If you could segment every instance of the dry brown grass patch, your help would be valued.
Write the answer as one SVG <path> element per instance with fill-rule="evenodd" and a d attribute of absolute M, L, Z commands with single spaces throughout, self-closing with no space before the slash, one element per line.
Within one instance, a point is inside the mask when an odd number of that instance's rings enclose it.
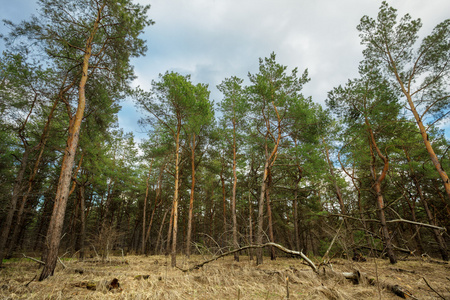
<path fill-rule="evenodd" d="M 332 273 L 328 267 L 320 270 L 320 276 L 315 273 L 298 259 L 286 258 L 279 258 L 275 261 L 271 261 L 267 258 L 262 266 L 257 266 L 245 256 L 241 256 L 241 262 L 234 262 L 232 257 L 226 257 L 210 263 L 198 270 L 186 273 L 171 268 L 169 258 L 164 256 L 126 256 L 127 263 L 120 257 L 114 257 L 105 263 L 92 261 L 81 262 L 74 260 L 64 262 L 67 269 L 58 264 L 55 275 L 41 282 L 31 280 L 41 272 L 38 264 L 24 259 L 14 262 L 4 262 L 5 268 L 0 271 L 0 299 L 239 299 L 286 299 L 286 278 L 288 278 L 290 299 L 379 299 L 379 291 L 383 299 L 396 299 L 395 295 L 388 291 L 366 282 L 356 285 L 347 280 L 342 276 Z M 393 266 L 386 261 L 369 259 L 368 262 L 360 263 L 339 259 L 331 262 L 334 271 L 338 273 L 356 270 L 376 280 L 375 261 L 378 269 L 378 280 L 384 283 L 397 284 L 407 289 L 419 299 L 437 299 L 437 294 L 430 290 L 422 278 L 425 277 L 433 288 L 445 297 L 450 297 L 450 266 L 420 261 L 402 261 Z M 202 256 L 194 256 L 190 259 L 180 256 L 178 260 L 180 267 L 189 267 L 204 260 Z M 105 289 L 103 283 L 114 278 L 118 278 L 122 291 Z M 93 282 L 99 287 L 95 290 L 88 290 L 82 283 Z"/>

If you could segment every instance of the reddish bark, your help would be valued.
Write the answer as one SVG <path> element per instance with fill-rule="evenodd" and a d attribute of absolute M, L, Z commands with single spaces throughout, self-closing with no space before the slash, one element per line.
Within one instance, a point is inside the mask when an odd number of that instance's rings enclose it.
<path fill-rule="evenodd" d="M 39 279 L 41 281 L 52 275 L 56 266 L 57 259 L 67 202 L 69 194 L 73 166 L 79 139 L 81 124 L 83 117 L 86 103 L 85 88 L 88 77 L 89 61 L 91 56 L 92 44 L 100 23 L 102 11 L 106 4 L 106 1 L 98 9 L 98 13 L 90 35 L 86 43 L 82 67 L 81 77 L 78 88 L 79 92 L 78 100 L 78 104 L 75 116 L 71 116 L 69 127 L 69 134 L 65 150 L 61 168 L 61 172 L 58 183 L 54 206 L 47 234 L 47 248 L 44 254 L 44 260 L 45 264 Z"/>

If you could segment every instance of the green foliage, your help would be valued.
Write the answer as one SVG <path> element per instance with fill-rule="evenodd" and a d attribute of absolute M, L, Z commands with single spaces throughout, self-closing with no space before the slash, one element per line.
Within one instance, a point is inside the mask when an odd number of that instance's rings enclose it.
<path fill-rule="evenodd" d="M 397 20 L 397 9 L 391 8 L 385 0 L 381 6 L 376 20 L 367 16 L 363 17 L 357 28 L 360 32 L 361 42 L 365 47 L 363 65 L 379 68 L 392 80 L 393 85 L 396 89 L 412 96 L 412 100 L 423 113 L 432 117 L 430 123 L 438 121 L 449 116 L 445 113 L 450 107 L 450 99 L 447 86 L 450 78 L 450 19 L 445 20 L 437 25 L 429 35 L 427 35 L 418 46 L 419 31 L 422 26 L 420 18 L 415 20 L 408 14 Z"/>

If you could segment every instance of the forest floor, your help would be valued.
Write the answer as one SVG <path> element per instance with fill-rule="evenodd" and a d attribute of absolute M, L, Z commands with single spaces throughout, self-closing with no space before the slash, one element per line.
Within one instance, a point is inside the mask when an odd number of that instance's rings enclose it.
<path fill-rule="evenodd" d="M 39 264 L 26 258 L 15 259 L 4 262 L 0 274 L 0 299 L 287 299 L 289 290 L 289 299 L 401 299 L 385 288 L 386 284 L 397 285 L 407 290 L 417 299 L 450 299 L 450 264 L 435 263 L 414 258 L 391 265 L 387 260 L 368 258 L 368 262 L 356 262 L 345 259 L 331 259 L 331 267 L 336 272 L 332 273 L 330 267 L 321 267 L 318 275 L 300 259 L 280 257 L 273 261 L 266 257 L 263 264 L 258 266 L 246 256 L 241 256 L 241 262 L 234 262 L 232 256 L 225 257 L 207 264 L 197 270 L 186 272 L 171 268 L 169 256 L 117 256 L 102 261 L 88 259 L 83 262 L 74 259 L 62 260 L 65 267 L 59 262 L 55 271 L 55 275 L 41 282 L 37 281 L 41 270 Z M 374 280 L 372 284 L 367 280 L 355 285 L 339 274 L 356 270 Z M 180 268 L 188 268 L 209 258 L 202 256 L 192 256 L 188 259 L 180 255 L 177 259 Z M 107 286 L 115 277 L 121 287 L 109 290 Z M 318 264 L 318 260 L 311 259 Z"/>

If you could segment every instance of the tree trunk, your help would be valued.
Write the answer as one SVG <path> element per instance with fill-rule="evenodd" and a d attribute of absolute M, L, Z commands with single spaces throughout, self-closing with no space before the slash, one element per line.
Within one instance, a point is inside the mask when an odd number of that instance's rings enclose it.
<path fill-rule="evenodd" d="M 159 200 L 161 192 L 162 184 L 162 179 L 163 173 L 166 167 L 166 165 L 162 165 L 164 166 L 161 166 L 159 175 L 158 180 L 158 186 L 156 192 L 154 205 L 149 223 L 146 234 L 145 239 L 145 244 L 147 245 L 150 235 L 155 213 L 156 213 L 156 209 L 159 205 L 160 204 L 160 200 Z M 166 212 L 164 216 L 165 220 L 165 215 L 168 213 Z M 144 253 L 147 254 L 148 250 Z M 164 224 L 164 220 L 163 221 Z"/>
<path fill-rule="evenodd" d="M 432 229 L 434 234 L 434 237 L 438 245 L 441 256 L 444 261 L 448 261 L 449 259 L 447 248 L 444 240 L 442 236 L 437 229 Z M 422 203 L 426 212 L 428 219 L 430 224 L 435 225 L 436 225 L 436 223 L 429 208 L 427 201 L 425 198 L 420 198 L 422 199 Z"/>
<path fill-rule="evenodd" d="M 19 232 L 23 226 L 23 220 L 22 220 L 24 209 L 33 186 L 33 182 L 39 168 L 39 167 L 45 147 L 50 124 L 55 110 L 59 101 L 58 97 L 54 102 L 48 116 L 47 121 L 44 127 L 40 142 L 38 145 L 33 148 L 33 150 L 38 150 L 40 146 L 40 151 L 37 159 L 36 159 L 32 173 L 30 175 L 28 182 L 28 188 L 23 197 L 17 215 L 16 225 L 14 229 L 13 233 L 9 247 L 8 255 L 10 255 L 14 249 L 18 236 Z M 2 257 L 0 253 L 0 266 L 1 264 Z"/>
<path fill-rule="evenodd" d="M 418 180 L 414 173 L 414 171 L 410 165 L 411 178 L 412 177 L 415 186 L 420 199 L 423 205 L 426 212 L 427 217 L 431 225 L 437 225 L 433 218 L 430 210 L 429 209 L 427 201 L 425 198 Z M 445 262 L 449 260 L 448 251 L 444 240 L 437 229 L 433 229 L 433 231 L 434 237 L 438 245 L 442 258 Z M 405 155 L 408 162 L 410 164 L 411 160 L 406 149 L 404 149 Z"/>
<path fill-rule="evenodd" d="M 421 237 L 420 230 L 420 226 L 418 225 L 410 224 L 411 232 L 411 233 L 414 237 L 416 245 L 416 249 L 418 250 L 419 254 L 423 254 L 424 253 L 424 249 Z M 415 205 L 416 200 L 414 198 L 412 201 L 408 198 L 410 197 L 405 196 L 405 201 L 407 202 L 409 209 L 410 207 L 412 221 L 417 222 L 417 219 L 415 211 L 416 207 L 416 203 Z"/>
<path fill-rule="evenodd" d="M 385 248 L 389 259 L 391 264 L 395 264 L 397 261 L 396 257 L 393 251 L 393 248 L 390 235 L 387 226 L 385 214 L 384 210 L 384 206 L 383 197 L 381 193 L 381 185 L 377 180 L 374 185 L 374 189 L 376 193 L 377 197 L 376 198 L 377 212 L 379 219 L 381 223 L 382 237 L 384 245 Z"/>
<path fill-rule="evenodd" d="M 390 53 L 388 51 L 389 63 L 396 78 L 404 95 L 406 96 L 408 104 L 413 114 L 417 124 L 424 143 L 426 149 L 429 154 L 431 160 L 442 180 L 443 181 L 445 190 L 447 194 L 448 199 L 450 200 L 450 180 L 448 176 L 441 165 L 437 156 L 429 140 L 426 128 L 425 127 L 412 99 L 412 97 L 409 88 L 406 88 L 400 75 L 397 70 L 397 66 Z"/>
<path fill-rule="evenodd" d="M 179 158 L 180 142 L 181 120 L 178 120 L 178 123 L 176 135 L 176 147 L 175 152 L 176 150 L 175 156 L 176 154 L 175 163 L 175 184 L 174 188 L 173 207 L 173 226 L 172 239 L 171 260 L 171 266 L 174 267 L 176 266 L 176 255 L 177 243 L 178 221 L 178 201 L 179 195 L 178 197 L 179 187 Z"/>
<path fill-rule="evenodd" d="M 13 193 L 11 197 L 10 206 L 8 210 L 8 213 L 4 222 L 0 238 L 0 267 L 7 251 L 6 246 L 9 235 L 11 228 L 13 218 L 16 211 L 17 204 L 19 195 L 23 188 L 22 184 L 28 161 L 29 156 L 32 150 L 32 149 L 24 144 L 25 148 L 18 173 L 14 183 Z"/>
<path fill-rule="evenodd" d="M 191 245 L 190 247 L 191 241 L 192 230 L 193 212 L 194 197 L 195 187 L 195 156 L 196 140 L 196 136 L 194 132 L 192 136 L 191 151 L 191 169 L 192 179 L 191 186 L 190 199 L 188 217 L 186 245 L 186 255 L 189 259 L 190 255 Z"/>
<path fill-rule="evenodd" d="M 342 193 L 339 185 L 338 185 L 334 171 L 334 167 L 330 159 L 329 152 L 329 150 L 326 143 L 324 138 L 322 139 L 327 160 L 329 168 L 330 176 L 332 182 L 334 187 L 334 191 L 336 195 L 340 208 L 342 214 L 346 216 L 347 212 L 343 199 Z M 347 234 L 349 238 L 351 245 L 352 248 L 354 244 L 354 242 L 353 233 L 350 225 L 347 219 L 345 218 L 344 217 L 344 222 Z"/>
<path fill-rule="evenodd" d="M 161 250 L 160 248 L 159 253 L 163 254 L 162 247 L 163 243 L 161 243 L 162 237 L 162 232 L 164 225 L 165 220 L 167 215 L 169 211 L 169 209 L 167 209 L 164 214 L 160 227 L 158 232 L 158 236 L 157 241 L 155 247 L 155 253 L 158 253 L 158 249 L 161 244 Z"/>
<path fill-rule="evenodd" d="M 253 212 L 251 200 L 251 191 L 249 190 L 248 202 L 249 204 L 249 244 L 253 244 L 253 231 L 252 216 Z M 253 260 L 253 250 L 251 249 L 249 249 L 249 259 L 252 260 Z"/>
<path fill-rule="evenodd" d="M 78 108 L 80 113 L 77 112 L 78 117 L 71 121 L 71 127 L 69 131 L 69 137 L 62 164 L 55 201 L 51 218 L 47 234 L 47 247 L 44 258 L 45 265 L 39 279 L 41 281 L 52 275 L 56 266 L 57 258 L 64 220 L 66 207 L 69 194 L 69 190 L 71 181 L 72 170 L 74 163 L 75 154 L 78 143 L 79 133 L 82 117 L 84 110 L 85 99 L 80 96 Z"/>
<path fill-rule="evenodd" d="M 232 225 L 232 229 L 233 245 L 235 249 L 239 248 L 237 233 L 237 227 L 236 204 L 236 200 L 237 178 L 237 173 L 236 166 L 237 162 L 236 145 L 236 119 L 233 115 L 233 147 L 232 145 L 233 151 L 233 177 L 232 196 L 231 203 Z M 239 253 L 235 251 L 234 256 L 234 260 L 239 263 Z"/>
<path fill-rule="evenodd" d="M 173 202 L 172 200 L 172 205 L 170 211 L 169 226 L 167 236 L 166 250 L 165 255 L 169 255 L 171 250 L 172 241 L 173 225 Z"/>
<path fill-rule="evenodd" d="M 298 220 L 298 190 L 296 187 L 294 190 L 293 209 L 293 213 L 294 233 L 294 237 L 295 249 L 296 251 L 300 251 L 300 236 Z"/>
<path fill-rule="evenodd" d="M 266 191 L 266 202 L 267 208 L 268 224 L 269 238 L 270 242 L 274 243 L 273 225 L 272 212 L 270 198 L 271 177 L 269 173 Z M 271 260 L 275 260 L 276 259 L 275 248 L 271 246 L 269 248 L 270 250 Z"/>
<path fill-rule="evenodd" d="M 370 152 L 372 157 L 372 161 L 370 165 L 370 170 L 374 181 L 373 188 L 375 192 L 376 196 L 376 204 L 378 217 L 380 221 L 381 225 L 383 243 L 385 248 L 391 264 L 395 264 L 397 261 L 396 257 L 394 253 L 390 235 L 387 226 L 385 214 L 384 209 L 384 205 L 383 196 L 381 190 L 381 183 L 384 179 L 387 173 L 389 166 L 389 162 L 386 156 L 383 155 L 378 147 L 375 139 L 374 135 L 366 116 L 366 124 L 368 128 L 369 138 L 369 144 Z M 379 157 L 381 158 L 384 164 L 380 175 L 378 177 L 375 164 L 376 160 L 374 149 Z"/>
<path fill-rule="evenodd" d="M 263 179 L 261 185 L 261 190 L 258 205 L 257 231 L 256 241 L 259 245 L 263 244 L 263 228 L 264 206 L 264 201 L 266 192 L 267 184 L 268 170 L 269 162 L 270 161 L 266 160 L 264 168 L 264 172 Z M 257 249 L 256 254 L 256 264 L 259 265 L 263 263 L 263 249 Z"/>
<path fill-rule="evenodd" d="M 79 186 L 80 192 L 80 218 L 81 224 L 79 246 L 80 250 L 80 254 L 79 256 L 80 260 L 84 260 L 85 256 L 85 248 L 86 226 L 86 215 L 85 194 L 85 185 L 83 184 Z"/>
<path fill-rule="evenodd" d="M 153 159 L 150 164 L 149 171 L 146 182 L 146 190 L 144 202 L 143 213 L 143 219 L 142 224 L 143 222 L 142 233 L 142 239 L 141 250 L 141 254 L 143 254 L 145 253 L 146 243 L 146 213 L 148 197 L 149 189 L 149 181 L 151 173 L 153 161 Z"/>
<path fill-rule="evenodd" d="M 281 121 L 278 111 L 274 102 L 271 103 L 277 116 L 278 123 L 277 130 L 277 137 L 274 141 L 275 144 L 269 156 L 268 145 L 267 140 L 269 136 L 272 136 L 270 126 L 270 122 L 265 118 L 267 132 L 265 137 L 266 141 L 265 146 L 265 153 L 266 159 L 264 169 L 263 179 L 261 185 L 261 190 L 260 197 L 258 205 L 258 217 L 257 240 L 257 244 L 262 244 L 263 234 L 263 221 L 264 199 L 266 195 L 266 190 L 268 189 L 269 179 L 271 168 L 275 162 L 277 157 L 279 142 L 280 144 L 282 134 Z M 256 264 L 258 265 L 263 263 L 263 250 L 258 248 L 257 255 L 257 259 Z"/>
<path fill-rule="evenodd" d="M 106 3 L 105 1 L 98 9 L 98 13 L 96 21 L 94 22 L 92 31 L 86 43 L 85 52 L 82 67 L 81 79 L 79 85 L 79 91 L 78 104 L 75 116 L 71 118 L 69 128 L 69 134 L 61 168 L 61 172 L 58 183 L 54 206 L 47 235 L 47 247 L 44 259 L 45 264 L 38 281 L 41 281 L 52 275 L 56 266 L 57 259 L 66 207 L 70 189 L 72 170 L 74 163 L 75 156 L 78 145 L 80 130 L 86 103 L 85 88 L 88 77 L 89 60 L 91 55 L 92 45 L 93 40 L 98 28 L 101 18 L 101 13 Z"/>
<path fill-rule="evenodd" d="M 222 159 L 222 166 L 220 174 L 220 178 L 222 189 L 222 196 L 223 216 L 223 231 L 224 237 L 227 237 L 227 229 L 226 210 L 226 190 L 224 174 L 224 159 Z M 226 240 L 226 238 L 225 238 L 221 240 Z"/>

